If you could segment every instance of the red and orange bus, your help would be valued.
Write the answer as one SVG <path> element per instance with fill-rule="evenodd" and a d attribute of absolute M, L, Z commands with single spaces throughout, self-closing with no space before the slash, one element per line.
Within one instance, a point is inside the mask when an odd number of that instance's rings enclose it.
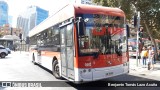
<path fill-rule="evenodd" d="M 47 68 L 53 72 L 53 74 L 57 79 L 62 77 L 74 82 L 83 82 L 94 81 L 103 79 L 111 77 L 128 73 L 129 69 L 129 58 L 127 46 L 127 32 L 125 22 L 125 15 L 123 11 L 117 8 L 104 7 L 100 6 L 89 5 L 77 4 L 71 5 L 73 4 L 68 4 L 61 9 L 53 15 L 44 21 L 34 28 L 29 32 L 30 42 L 30 58 L 33 63 L 39 64 Z"/>

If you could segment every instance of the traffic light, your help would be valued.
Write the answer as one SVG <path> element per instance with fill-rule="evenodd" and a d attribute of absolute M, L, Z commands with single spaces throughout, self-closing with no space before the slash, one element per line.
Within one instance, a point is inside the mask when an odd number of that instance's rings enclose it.
<path fill-rule="evenodd" d="M 26 40 L 26 44 L 29 44 L 29 37 L 27 35 Z"/>
<path fill-rule="evenodd" d="M 137 25 L 137 15 L 135 15 L 134 18 L 134 27 L 138 26 Z"/>
<path fill-rule="evenodd" d="M 151 41 L 151 38 L 149 37 L 148 36 L 148 40 Z"/>
<path fill-rule="evenodd" d="M 128 25 L 126 25 L 127 37 L 130 37 L 130 29 Z"/>
<path fill-rule="evenodd" d="M 13 28 L 11 26 L 11 36 L 13 33 Z"/>
<path fill-rule="evenodd" d="M 20 32 L 19 37 L 21 40 L 22 38 L 22 34 Z"/>
<path fill-rule="evenodd" d="M 20 32 L 19 36 L 21 44 L 22 42 L 22 34 Z"/>
<path fill-rule="evenodd" d="M 139 28 L 138 34 L 139 40 L 140 43 L 144 43 L 142 42 L 143 34 L 143 28 L 141 28 L 143 27 Z"/>

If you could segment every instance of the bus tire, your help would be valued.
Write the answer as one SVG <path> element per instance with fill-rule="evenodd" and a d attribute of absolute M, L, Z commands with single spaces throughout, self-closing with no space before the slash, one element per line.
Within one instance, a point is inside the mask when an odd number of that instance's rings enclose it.
<path fill-rule="evenodd" d="M 59 70 L 58 61 L 56 59 L 52 64 L 52 72 L 55 77 L 55 78 L 60 79 L 61 79 L 59 72 Z"/>
<path fill-rule="evenodd" d="M 36 65 L 35 58 L 35 56 L 33 52 L 32 58 L 32 62 L 35 66 Z"/>

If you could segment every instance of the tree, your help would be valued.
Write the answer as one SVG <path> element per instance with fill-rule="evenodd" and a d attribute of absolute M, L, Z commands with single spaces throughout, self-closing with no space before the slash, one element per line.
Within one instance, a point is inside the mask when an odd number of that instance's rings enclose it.
<path fill-rule="evenodd" d="M 160 16 L 159 18 L 160 14 L 160 0 L 94 0 L 95 4 L 96 3 L 100 2 L 101 4 L 101 5 L 105 6 L 118 7 L 124 11 L 126 15 L 126 17 L 129 21 L 134 14 L 134 11 L 140 11 L 141 15 L 141 23 L 140 23 L 144 28 L 145 32 L 147 32 L 150 37 L 152 42 L 153 42 L 156 49 L 156 52 L 155 52 L 157 55 L 157 48 L 155 42 L 155 38 L 160 39 Z"/>
<path fill-rule="evenodd" d="M 137 11 L 140 11 L 141 15 L 141 25 L 144 26 L 145 29 L 151 39 L 151 40 L 153 43 L 155 47 L 156 60 L 157 58 L 157 47 L 155 42 L 155 38 L 156 38 L 160 39 L 160 32 L 159 34 L 160 30 L 160 25 L 159 27 L 160 23 L 160 17 L 157 15 L 160 15 L 160 1 L 158 0 L 133 0 L 131 3 L 136 7 Z"/>
<path fill-rule="evenodd" d="M 4 34 L 0 32 L 0 37 L 4 36 L 2 35 Z"/>
<path fill-rule="evenodd" d="M 144 26 L 145 26 L 144 23 L 145 21 L 148 27 L 151 32 L 151 37 L 152 35 L 154 39 L 155 38 L 160 39 L 160 16 L 159 18 L 160 14 L 160 0 L 94 0 L 94 2 L 100 4 L 104 6 L 113 7 L 117 7 L 121 9 L 125 12 L 126 16 L 126 17 L 129 21 L 134 14 L 135 9 L 136 11 L 140 11 L 141 15 L 141 25 Z M 146 31 L 146 28 L 145 29 Z"/>
<path fill-rule="evenodd" d="M 133 10 L 134 12 L 134 8 L 130 7 L 132 6 L 132 3 L 127 3 L 131 1 L 129 0 L 95 0 L 93 1 L 97 4 L 99 4 L 103 6 L 113 7 L 117 7 L 121 9 L 125 12 L 126 16 L 126 17 L 129 21 L 132 17 L 133 13 L 134 14 Z"/>

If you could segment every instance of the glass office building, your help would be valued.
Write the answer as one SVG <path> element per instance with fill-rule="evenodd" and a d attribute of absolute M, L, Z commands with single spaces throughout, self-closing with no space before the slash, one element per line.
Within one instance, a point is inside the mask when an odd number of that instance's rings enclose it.
<path fill-rule="evenodd" d="M 5 1 L 1 0 L 0 1 L 0 26 L 3 26 L 4 24 L 8 24 L 8 5 Z"/>
<path fill-rule="evenodd" d="M 36 6 L 32 6 L 28 7 L 26 11 L 20 14 L 18 18 L 17 19 L 17 28 L 21 28 L 23 30 L 22 35 L 23 33 L 23 38 L 26 38 L 28 35 L 29 31 L 35 27 L 35 26 L 39 24 L 48 17 L 49 14 L 48 11 Z"/>

